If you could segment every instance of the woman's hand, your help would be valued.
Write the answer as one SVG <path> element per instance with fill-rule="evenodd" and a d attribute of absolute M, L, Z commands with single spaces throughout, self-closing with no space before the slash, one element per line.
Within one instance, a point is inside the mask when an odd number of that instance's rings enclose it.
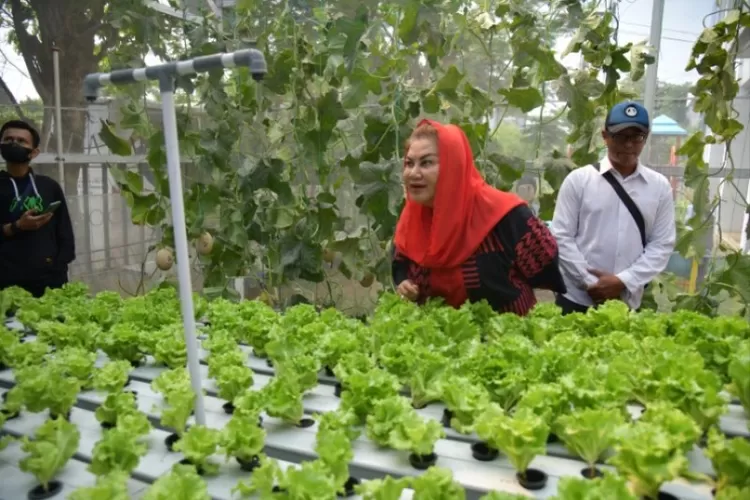
<path fill-rule="evenodd" d="M 416 301 L 419 295 L 419 287 L 411 281 L 407 279 L 403 281 L 399 284 L 397 288 L 397 292 L 401 297 L 405 298 L 410 301 Z"/>

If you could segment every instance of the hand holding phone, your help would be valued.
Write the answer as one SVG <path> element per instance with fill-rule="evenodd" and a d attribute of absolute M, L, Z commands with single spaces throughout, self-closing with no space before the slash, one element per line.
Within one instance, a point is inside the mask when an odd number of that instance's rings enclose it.
<path fill-rule="evenodd" d="M 54 213 L 61 205 L 61 201 L 55 201 L 51 203 L 42 211 L 37 213 L 39 214 L 36 215 L 44 215 Z"/>

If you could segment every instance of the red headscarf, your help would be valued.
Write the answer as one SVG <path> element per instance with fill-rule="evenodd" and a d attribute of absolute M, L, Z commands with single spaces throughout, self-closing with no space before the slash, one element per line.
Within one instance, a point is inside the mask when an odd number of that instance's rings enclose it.
<path fill-rule="evenodd" d="M 448 304 L 457 307 L 466 301 L 467 296 L 460 267 L 477 249 L 488 234 L 509 211 L 525 202 L 519 196 L 497 190 L 486 183 L 475 166 L 470 145 L 464 132 L 457 125 L 446 125 L 430 120 L 424 120 L 418 125 L 429 124 L 438 131 L 439 174 L 432 207 L 421 205 L 408 199 L 399 219 L 394 240 L 397 250 L 422 267 L 430 269 L 430 283 L 432 294 L 443 297 Z"/>

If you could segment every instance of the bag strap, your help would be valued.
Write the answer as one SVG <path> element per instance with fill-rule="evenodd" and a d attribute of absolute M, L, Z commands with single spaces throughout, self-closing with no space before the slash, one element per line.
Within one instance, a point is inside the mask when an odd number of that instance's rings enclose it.
<path fill-rule="evenodd" d="M 612 187 L 622 202 L 627 208 L 635 222 L 639 230 L 642 245 L 645 250 L 646 244 L 646 235 L 645 220 L 640 210 L 632 198 L 615 178 L 610 170 L 606 172 L 602 175 Z M 599 162 L 593 164 L 597 171 L 600 171 L 601 166 Z"/>

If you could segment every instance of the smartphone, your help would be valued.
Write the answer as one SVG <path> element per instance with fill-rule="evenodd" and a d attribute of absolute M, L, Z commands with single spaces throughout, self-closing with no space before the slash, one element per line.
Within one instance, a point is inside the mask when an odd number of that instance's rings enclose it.
<path fill-rule="evenodd" d="M 61 201 L 56 201 L 51 203 L 45 208 L 45 209 L 37 214 L 38 215 L 43 215 L 49 213 L 53 213 L 60 207 L 61 203 Z"/>

